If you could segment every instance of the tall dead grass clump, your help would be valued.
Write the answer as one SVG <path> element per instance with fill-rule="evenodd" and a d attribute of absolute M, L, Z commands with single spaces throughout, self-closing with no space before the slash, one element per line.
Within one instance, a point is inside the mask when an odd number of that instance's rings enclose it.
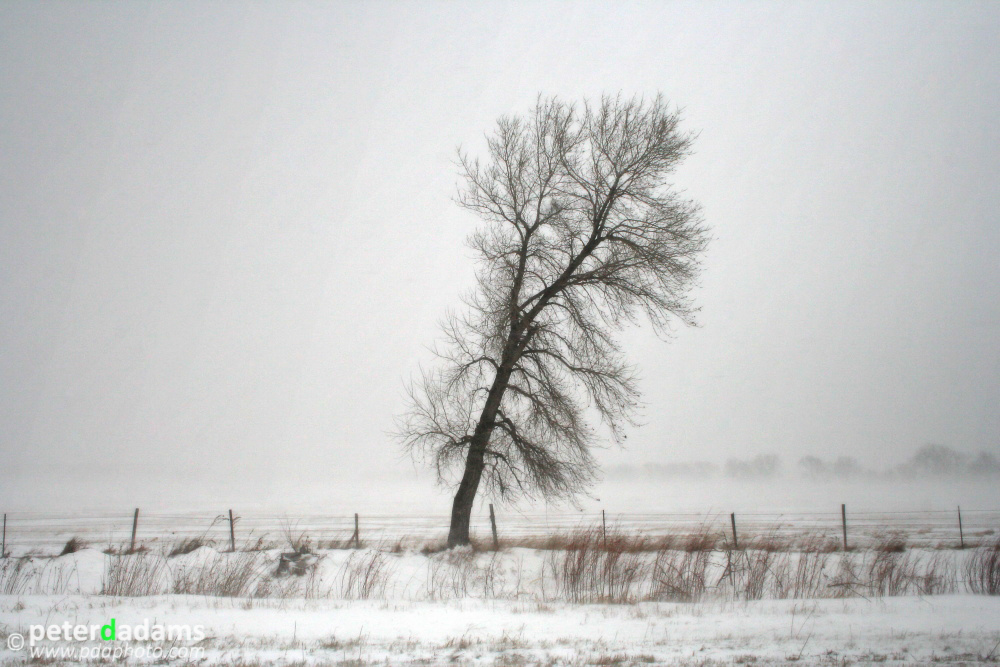
<path fill-rule="evenodd" d="M 951 593 L 957 589 L 957 567 L 952 556 L 944 552 L 927 555 L 908 550 L 903 552 L 877 548 L 865 553 L 855 552 L 844 554 L 840 557 L 837 569 L 829 584 L 833 597 L 870 597 L 897 596 L 915 594 L 927 595 Z"/>
<path fill-rule="evenodd" d="M 719 534 L 712 530 L 706 525 L 702 525 L 699 529 L 684 536 L 682 548 L 688 552 L 709 552 L 717 549 L 721 538 Z"/>
<path fill-rule="evenodd" d="M 459 598 L 471 596 L 486 599 L 495 599 L 515 597 L 520 593 L 522 569 L 520 560 L 506 572 L 504 565 L 506 557 L 499 551 L 476 552 L 470 549 L 459 548 L 431 555 L 428 559 L 428 571 L 426 581 L 426 592 L 429 599 L 436 600 Z"/>
<path fill-rule="evenodd" d="M 264 554 L 253 552 L 234 552 L 222 554 L 214 554 L 197 562 L 175 566 L 172 573 L 172 591 L 177 594 L 188 594 L 225 597 L 245 597 L 251 595 L 260 581 L 267 573 L 268 563 Z"/>
<path fill-rule="evenodd" d="M 712 552 L 705 550 L 685 550 L 663 549 L 658 551 L 652 565 L 649 597 L 654 600 L 684 602 L 695 602 L 701 600 L 708 589 L 708 574 L 712 561 Z"/>
<path fill-rule="evenodd" d="M 752 539 L 746 547 L 738 550 L 728 549 L 724 551 L 726 562 L 717 584 L 722 587 L 728 586 L 735 599 L 756 600 L 762 599 L 775 577 L 775 572 L 784 572 L 789 555 L 767 548 L 774 542 L 771 535 Z"/>
<path fill-rule="evenodd" d="M 640 534 L 626 534 L 615 529 L 608 529 L 606 536 L 601 528 L 579 530 L 542 536 L 529 536 L 505 538 L 500 540 L 501 549 L 512 548 L 522 548 L 546 551 L 562 551 L 579 548 L 582 539 L 591 540 L 593 532 L 601 542 L 602 549 L 606 541 L 610 550 L 626 552 L 653 552 L 661 549 L 666 538 L 654 538 Z M 480 550 L 493 550 L 491 542 L 488 547 Z"/>
<path fill-rule="evenodd" d="M 204 546 L 211 546 L 212 542 L 201 536 L 183 538 L 173 543 L 167 553 L 167 557 L 170 558 L 189 554 Z"/>
<path fill-rule="evenodd" d="M 0 560 L 0 594 L 9 595 L 58 595 L 80 593 L 80 580 L 76 564 L 58 559 L 34 559 L 30 557 Z"/>
<path fill-rule="evenodd" d="M 974 549 L 971 555 L 965 561 L 965 575 L 966 585 L 970 593 L 988 595 L 1000 595 L 1000 538 L 997 538 Z"/>
<path fill-rule="evenodd" d="M 501 555 L 495 551 L 489 554 L 480 570 L 479 582 L 483 598 L 488 599 L 496 599 L 504 596 L 506 583 L 502 565 L 503 561 Z M 518 579 L 520 575 L 520 568 L 518 568 L 517 573 Z"/>
<path fill-rule="evenodd" d="M 24 595 L 34 592 L 31 585 L 37 578 L 37 570 L 31 558 L 23 557 L 21 558 L 10 558 L 0 560 L 0 594 L 7 595 Z"/>
<path fill-rule="evenodd" d="M 771 596 L 780 599 L 805 599 L 823 597 L 827 594 L 827 584 L 825 572 L 831 553 L 822 548 L 818 550 L 788 554 L 777 562 L 773 569 L 773 582 L 771 588 Z"/>
<path fill-rule="evenodd" d="M 433 601 L 465 597 L 469 595 L 476 579 L 477 571 L 475 560 L 475 552 L 470 548 L 457 548 L 430 554 L 428 560 L 428 574 L 426 580 L 426 592 L 429 599 Z"/>
<path fill-rule="evenodd" d="M 703 522 L 691 531 L 685 532 L 668 534 L 656 539 L 647 539 L 647 550 L 659 552 L 670 551 L 700 552 L 717 550 L 723 538 L 722 534 L 714 530 L 708 522 Z"/>
<path fill-rule="evenodd" d="M 958 585 L 957 576 L 957 564 L 953 552 L 939 551 L 927 557 L 918 576 L 917 585 L 923 595 L 934 595 L 955 593 Z"/>
<path fill-rule="evenodd" d="M 830 554 L 841 550 L 841 544 L 836 538 L 821 534 L 813 533 L 807 533 L 788 541 L 788 546 L 789 550 L 793 551 L 813 553 L 823 553 Z"/>
<path fill-rule="evenodd" d="M 217 515 L 202 532 L 196 535 L 188 536 L 175 541 L 167 550 L 167 557 L 171 558 L 179 556 L 186 555 L 195 551 L 202 547 L 214 547 L 216 542 L 208 537 L 213 528 L 218 524 L 228 522 L 226 515 Z"/>
<path fill-rule="evenodd" d="M 638 597 L 638 584 L 647 576 L 648 568 L 639 551 L 625 550 L 629 540 L 620 539 L 616 531 L 609 531 L 606 540 L 601 529 L 586 529 L 576 532 L 564 551 L 552 551 L 547 554 L 546 564 L 554 579 L 559 595 L 567 601 L 577 603 L 629 603 Z"/>
<path fill-rule="evenodd" d="M 135 553 L 122 555 L 111 555 L 107 557 L 105 571 L 102 583 L 101 595 L 124 597 L 137 597 L 163 594 L 167 590 L 166 563 L 161 557 L 144 553 Z"/>
<path fill-rule="evenodd" d="M 917 589 L 919 560 L 913 556 L 912 552 L 905 552 L 876 549 L 872 553 L 867 570 L 867 588 L 871 595 L 878 596 L 893 596 L 904 595 Z"/>
<path fill-rule="evenodd" d="M 87 547 L 87 543 L 80 539 L 74 536 L 67 541 L 59 555 L 62 556 L 75 553 Z"/>
<path fill-rule="evenodd" d="M 899 532 L 895 533 L 880 534 L 875 536 L 876 540 L 873 546 L 873 550 L 877 552 L 890 553 L 902 553 L 906 551 L 907 544 L 906 536 Z"/>
<path fill-rule="evenodd" d="M 365 600 L 384 598 L 391 574 L 390 560 L 380 551 L 375 549 L 366 549 L 352 552 L 340 569 L 337 576 L 340 596 L 345 599 Z"/>

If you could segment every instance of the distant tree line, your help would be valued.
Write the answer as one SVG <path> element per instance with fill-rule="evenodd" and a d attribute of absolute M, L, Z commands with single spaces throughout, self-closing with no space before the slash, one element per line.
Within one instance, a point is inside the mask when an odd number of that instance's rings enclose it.
<path fill-rule="evenodd" d="M 1000 459 L 993 453 L 984 451 L 971 455 L 945 445 L 929 444 L 921 447 L 902 463 L 881 469 L 865 467 L 855 457 L 843 456 L 827 459 L 810 455 L 799 459 L 793 472 L 796 476 L 812 480 L 840 480 L 863 479 L 898 480 L 929 478 L 985 478 L 1000 477 Z M 761 480 L 779 477 L 784 470 L 779 456 L 762 454 L 747 459 L 729 458 L 723 466 L 705 461 L 662 463 L 649 463 L 637 468 L 632 466 L 619 466 L 608 469 L 608 478 L 642 477 L 656 479 L 708 479 L 722 477 L 730 479 Z"/>
<path fill-rule="evenodd" d="M 936 444 L 929 444 L 921 447 L 904 462 L 891 468 L 880 470 L 863 467 L 855 458 L 843 456 L 827 461 L 815 456 L 804 457 L 798 461 L 798 470 L 802 476 L 812 479 L 832 478 L 837 479 L 870 478 L 891 479 L 996 477 L 1000 475 L 1000 459 L 992 453 L 984 451 L 971 455 L 956 450 L 948 446 Z"/>

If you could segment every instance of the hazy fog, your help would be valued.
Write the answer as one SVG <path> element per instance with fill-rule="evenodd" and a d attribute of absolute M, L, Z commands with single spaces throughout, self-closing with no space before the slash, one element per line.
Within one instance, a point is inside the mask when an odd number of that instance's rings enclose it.
<path fill-rule="evenodd" d="M 54 509 L 155 502 L 163 507 L 240 501 L 331 509 L 358 497 L 377 512 L 379 486 L 439 513 L 447 504 L 386 435 L 403 405 L 403 382 L 428 360 L 441 317 L 471 285 L 473 263 L 462 241 L 478 221 L 454 205 L 456 145 L 477 153 L 498 115 L 524 112 L 541 92 L 576 99 L 608 92 L 663 94 L 683 108 L 686 128 L 701 133 L 676 182 L 701 204 L 714 236 L 696 298 L 701 328 L 680 330 L 669 344 L 640 329 L 626 333 L 628 351 L 644 377 L 645 425 L 630 432 L 626 449 L 601 453 L 608 467 L 740 459 L 772 454 L 784 462 L 788 484 L 818 493 L 793 472 L 801 457 L 853 457 L 863 469 L 892 469 L 928 442 L 1000 456 L 1000 41 L 1000 6 L 995 3 L 475 3 L 261 3 L 255 4 L 6 2 L 0 5 L 0 506 Z M 718 506 L 720 495 L 694 484 L 649 501 L 649 507 Z M 903 481 L 914 504 L 960 502 L 959 486 L 937 480 L 938 496 Z M 990 485 L 972 482 L 977 504 L 1000 501 Z M 743 493 L 746 504 L 783 503 L 782 498 Z M 609 502 L 612 480 L 593 494 Z"/>

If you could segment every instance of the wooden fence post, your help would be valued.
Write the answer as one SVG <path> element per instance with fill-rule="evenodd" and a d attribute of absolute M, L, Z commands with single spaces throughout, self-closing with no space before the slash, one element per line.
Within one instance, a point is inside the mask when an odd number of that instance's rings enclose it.
<path fill-rule="evenodd" d="M 846 511 L 846 504 L 842 504 L 842 519 L 843 541 L 843 548 L 845 552 L 848 550 L 847 532 Z"/>
<path fill-rule="evenodd" d="M 960 548 L 963 549 L 965 548 L 963 527 L 962 523 L 961 510 L 959 505 L 958 507 L 958 522 L 960 534 Z"/>
<path fill-rule="evenodd" d="M 0 558 L 6 558 L 6 531 L 7 515 L 5 512 L 3 515 L 3 529 L 2 546 L 0 546 Z"/>
<path fill-rule="evenodd" d="M 607 543 L 606 522 L 605 511 L 606 510 L 602 509 L 602 528 L 603 544 L 605 549 L 607 549 Z"/>
<path fill-rule="evenodd" d="M 732 530 L 734 545 L 734 549 L 738 550 L 738 541 L 737 534 L 735 517 L 735 513 L 731 513 L 731 518 Z"/>
<path fill-rule="evenodd" d="M 134 515 L 129 553 L 134 553 L 135 549 L 135 545 L 137 529 L 139 514 L 139 508 L 135 508 Z"/>
<path fill-rule="evenodd" d="M 492 531 L 494 550 L 498 550 L 499 548 L 498 535 L 495 516 L 493 504 L 490 502 L 489 507 L 490 519 Z"/>
<path fill-rule="evenodd" d="M 235 553 L 235 545 L 234 522 L 233 511 L 229 508 L 229 521 L 230 527 L 231 547 L 231 551 Z"/>
<path fill-rule="evenodd" d="M 355 548 L 360 548 L 359 523 L 359 517 L 358 513 L 355 513 L 354 516 L 355 529 L 353 539 L 355 544 Z"/>

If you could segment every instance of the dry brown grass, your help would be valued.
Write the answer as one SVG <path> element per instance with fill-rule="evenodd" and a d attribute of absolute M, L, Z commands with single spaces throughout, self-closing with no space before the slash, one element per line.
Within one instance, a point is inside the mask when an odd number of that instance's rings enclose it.
<path fill-rule="evenodd" d="M 234 552 L 236 553 L 216 554 L 200 562 L 175 566 L 172 572 L 172 592 L 179 594 L 192 594 L 225 597 L 243 597 L 251 595 L 260 581 L 267 573 L 268 563 L 263 554 L 248 552 Z"/>
<path fill-rule="evenodd" d="M 168 585 L 166 580 L 167 568 L 163 558 L 142 553 L 111 555 L 107 560 L 101 594 L 110 596 L 133 597 L 156 595 L 166 592 Z"/>
<path fill-rule="evenodd" d="M 830 558 L 830 552 L 826 551 L 816 550 L 789 555 L 778 559 L 773 568 L 773 582 L 770 590 L 773 597 L 783 599 L 803 599 L 823 597 L 826 591 L 827 585 L 824 573 Z"/>
<path fill-rule="evenodd" d="M 928 595 L 954 592 L 957 587 L 957 566 L 953 552 L 939 552 L 927 555 L 923 555 L 910 551 L 899 551 L 874 549 L 866 552 L 851 552 L 843 555 L 829 584 L 834 597 L 875 597 L 919 594 Z"/>
<path fill-rule="evenodd" d="M 905 535 L 898 533 L 889 533 L 887 534 L 880 534 L 875 536 L 875 541 L 872 547 L 874 551 L 886 553 L 902 553 L 906 551 L 907 547 L 907 541 Z"/>
<path fill-rule="evenodd" d="M 346 599 L 374 599 L 384 597 L 390 579 L 391 571 L 389 559 L 379 550 L 371 549 L 353 552 L 340 569 L 337 576 L 340 597 Z"/>
<path fill-rule="evenodd" d="M 966 561 L 965 566 L 965 575 L 966 585 L 969 591 L 975 594 L 1000 595 L 1000 537 L 976 548 Z"/>
<path fill-rule="evenodd" d="M 650 587 L 648 597 L 654 600 L 685 602 L 696 602 L 704 597 L 709 587 L 709 569 L 711 565 L 711 552 L 706 550 L 671 550 L 665 549 L 658 552 L 652 566 Z"/>
<path fill-rule="evenodd" d="M 79 538 L 74 536 L 67 541 L 59 555 L 62 556 L 75 553 L 85 548 L 87 548 L 88 544 Z"/>
<path fill-rule="evenodd" d="M 549 535 L 505 537 L 500 540 L 500 549 L 521 548 L 549 551 L 575 551 L 585 548 L 595 548 L 624 553 L 652 553 L 667 550 L 678 550 L 690 552 L 716 550 L 723 539 L 721 534 L 705 524 L 689 532 L 683 532 L 654 536 L 637 533 L 626 533 L 617 526 L 609 526 L 605 530 L 602 526 L 584 527 L 571 531 Z M 486 550 L 485 544 L 477 550 Z M 492 549 L 491 541 L 487 548 Z"/>
<path fill-rule="evenodd" d="M 640 585 L 647 579 L 649 567 L 641 556 L 642 550 L 633 548 L 634 542 L 609 530 L 607 537 L 601 529 L 579 530 L 568 543 L 568 548 L 560 551 L 552 550 L 547 553 L 546 565 L 556 584 L 557 591 L 562 599 L 576 603 L 602 602 L 607 603 L 627 603 L 638 599 Z"/>
<path fill-rule="evenodd" d="M 200 536 L 194 537 L 183 538 L 175 542 L 169 549 L 166 556 L 169 558 L 188 554 L 204 546 L 212 546 L 213 543 Z"/>

